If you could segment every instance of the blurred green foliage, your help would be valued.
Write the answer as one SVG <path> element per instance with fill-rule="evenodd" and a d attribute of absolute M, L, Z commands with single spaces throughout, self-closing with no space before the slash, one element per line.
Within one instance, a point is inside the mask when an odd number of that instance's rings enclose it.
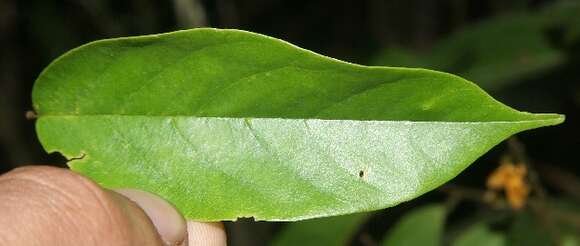
<path fill-rule="evenodd" d="M 315 219 L 291 223 L 288 223 L 284 230 L 277 234 L 271 245 L 276 246 L 286 246 L 296 245 L 307 246 L 330 245 L 345 245 L 349 243 L 359 228 L 369 216 L 370 214 L 362 213 L 325 218 Z"/>
<path fill-rule="evenodd" d="M 543 229 L 541 221 L 537 221 L 541 219 L 529 213 L 522 213 L 517 215 L 514 222 L 509 230 L 509 238 L 508 236 L 509 245 L 533 246 L 536 245 L 551 245 L 551 236 L 548 231 Z"/>
<path fill-rule="evenodd" d="M 423 51 L 408 50 L 404 48 L 388 48 L 381 52 L 371 63 L 377 65 L 430 68 L 437 70 L 441 70 L 460 75 L 476 83 L 488 91 L 497 91 L 523 79 L 556 67 L 562 64 L 566 58 L 566 53 L 554 47 L 550 42 L 547 31 L 558 28 L 565 32 L 566 42 L 574 42 L 577 38 L 577 31 L 580 21 L 574 13 L 580 13 L 580 2 L 560 2 L 552 6 L 548 6 L 541 10 L 516 12 L 492 18 L 467 26 L 436 43 L 429 50 Z"/>
<path fill-rule="evenodd" d="M 428 205 L 430 206 L 420 207 L 408 213 L 396 223 L 383 240 L 382 245 L 398 245 L 403 246 L 407 245 L 411 246 L 415 245 L 434 246 L 441 246 L 445 215 L 445 208 L 440 205 Z"/>
<path fill-rule="evenodd" d="M 454 241 L 453 246 L 501 246 L 506 245 L 506 240 L 505 235 L 490 230 L 486 224 L 482 223 L 478 223 L 471 226 L 467 229 Z"/>

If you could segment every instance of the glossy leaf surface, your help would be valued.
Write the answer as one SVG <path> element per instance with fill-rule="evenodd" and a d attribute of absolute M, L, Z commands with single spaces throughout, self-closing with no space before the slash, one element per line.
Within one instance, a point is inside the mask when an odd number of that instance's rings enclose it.
<path fill-rule="evenodd" d="M 98 41 L 73 50 L 53 62 L 38 78 L 33 91 L 33 103 L 38 116 L 36 127 L 40 141 L 48 152 L 60 152 L 70 159 L 70 167 L 109 188 L 128 187 L 156 193 L 173 203 L 187 218 L 198 220 L 229 220 L 252 216 L 259 220 L 295 220 L 381 209 L 412 199 L 448 181 L 497 143 L 517 132 L 563 122 L 563 116 L 551 114 L 531 114 L 516 111 L 496 101 L 472 83 L 454 75 L 421 69 L 359 66 L 322 56 L 270 37 L 237 30 L 196 29 L 165 34 Z"/>

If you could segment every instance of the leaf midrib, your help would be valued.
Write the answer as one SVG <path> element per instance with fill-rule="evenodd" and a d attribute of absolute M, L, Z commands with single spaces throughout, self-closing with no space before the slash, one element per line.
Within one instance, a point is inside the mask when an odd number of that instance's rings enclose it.
<path fill-rule="evenodd" d="M 229 120 L 245 120 L 249 119 L 254 120 L 268 120 L 291 121 L 331 121 L 354 122 L 367 122 L 371 123 L 378 122 L 405 124 L 514 124 L 537 123 L 543 122 L 546 123 L 551 122 L 554 124 L 563 122 L 564 118 L 563 115 L 555 114 L 537 114 L 535 115 L 550 116 L 554 118 L 524 120 L 506 121 L 447 121 L 443 120 L 439 121 L 405 120 L 364 120 L 342 119 L 331 119 L 309 118 L 284 118 L 262 117 L 229 117 L 207 116 L 177 115 L 162 115 L 118 114 L 85 114 L 81 115 L 77 114 L 42 114 L 38 117 L 39 119 L 46 118 L 72 118 L 95 117 L 110 117 L 129 118 L 133 117 L 144 118 L 191 118 L 206 119 Z"/>

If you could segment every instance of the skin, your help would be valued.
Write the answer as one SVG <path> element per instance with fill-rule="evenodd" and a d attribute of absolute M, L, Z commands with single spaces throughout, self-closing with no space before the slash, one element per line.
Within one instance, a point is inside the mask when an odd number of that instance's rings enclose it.
<path fill-rule="evenodd" d="M 31 245 L 57 245 L 61 246 L 76 245 L 180 245 L 226 245 L 226 239 L 223 225 L 219 223 L 186 222 L 183 218 L 170 204 L 154 195 L 142 191 L 125 189 L 116 191 L 106 190 L 84 177 L 65 169 L 43 166 L 33 166 L 14 169 L 0 177 L 0 245 L 26 246 Z"/>

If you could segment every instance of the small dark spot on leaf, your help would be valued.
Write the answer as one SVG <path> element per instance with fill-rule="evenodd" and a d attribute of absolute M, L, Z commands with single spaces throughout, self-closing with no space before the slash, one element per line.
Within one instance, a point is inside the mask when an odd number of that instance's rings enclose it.
<path fill-rule="evenodd" d="M 365 174 L 363 170 L 360 170 L 359 173 L 359 177 L 362 178 L 363 178 Z"/>

